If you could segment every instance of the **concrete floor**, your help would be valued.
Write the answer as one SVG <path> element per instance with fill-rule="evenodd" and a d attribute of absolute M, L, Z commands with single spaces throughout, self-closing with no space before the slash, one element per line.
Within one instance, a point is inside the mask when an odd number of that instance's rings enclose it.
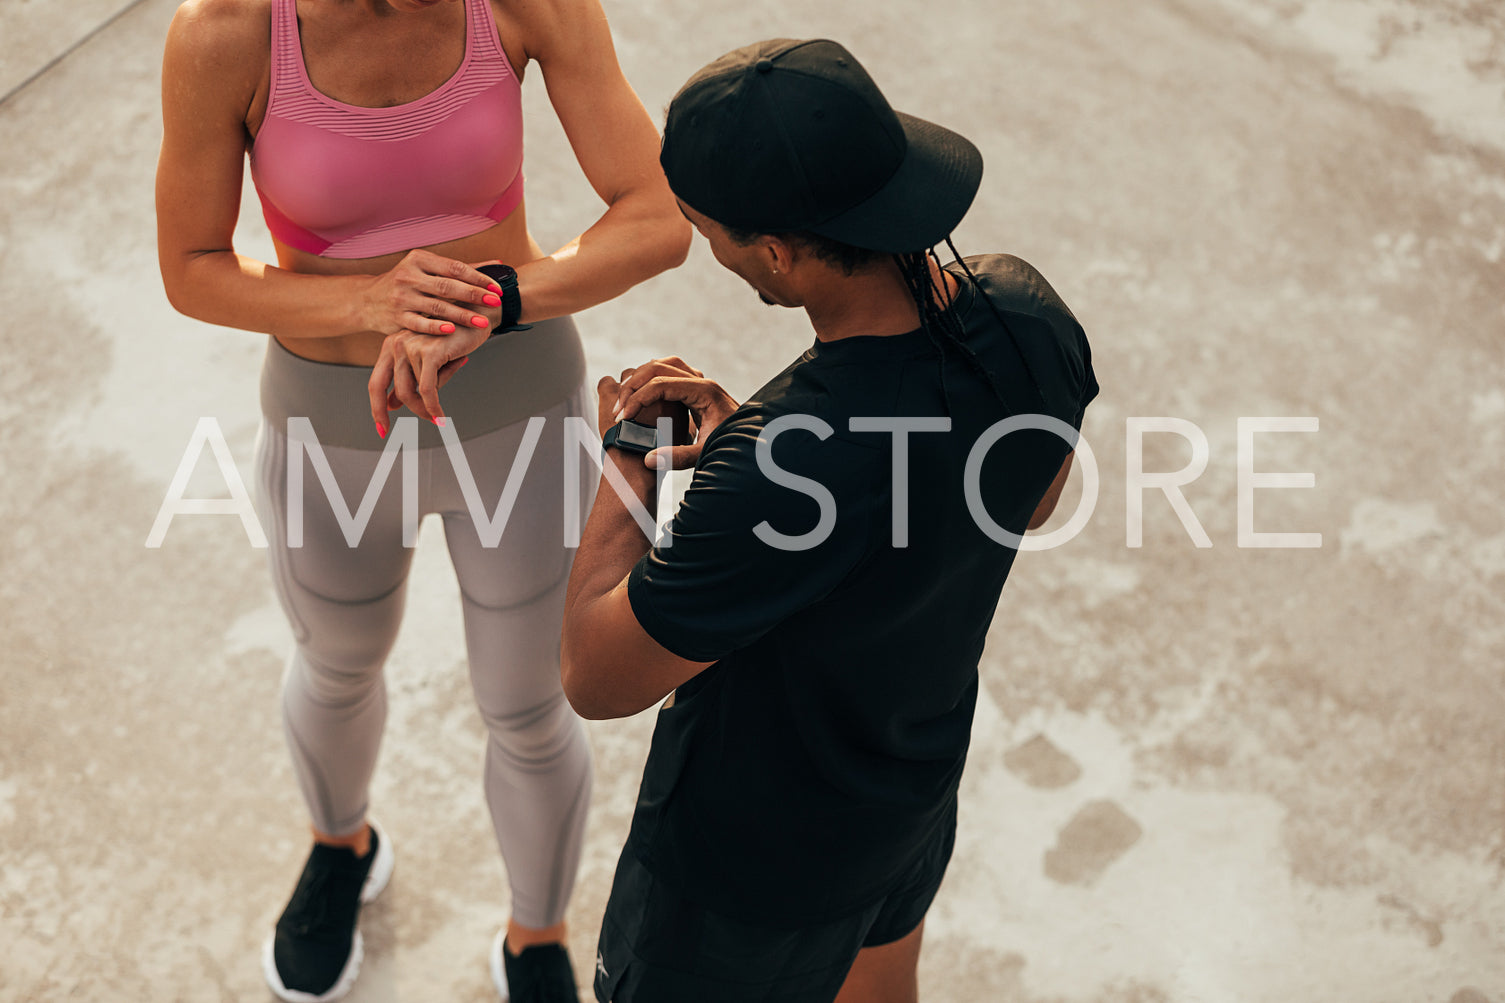
<path fill-rule="evenodd" d="M 899 105 L 977 139 L 989 164 L 980 201 L 957 237 L 964 251 L 1007 250 L 1033 261 L 1070 302 L 1091 336 L 1103 391 L 1084 427 L 1102 476 L 1090 524 L 1066 547 L 1020 558 L 993 629 L 954 863 L 929 923 L 921 980 L 927 1001 L 1505 1002 L 1505 377 L 1505 13 L 1492 0 L 1099 0 L 1062 3 L 652 0 L 608 5 L 625 70 L 655 115 L 690 71 L 727 49 L 761 37 L 830 35 L 845 40 Z M 266 1000 L 256 956 L 305 854 L 302 814 L 279 733 L 276 691 L 289 640 L 262 563 L 234 518 L 179 518 L 158 550 L 143 543 L 198 418 L 215 417 L 242 472 L 249 474 L 263 336 L 210 328 L 172 313 L 155 272 L 152 199 L 160 44 L 175 0 L 143 0 L 69 52 L 126 4 L 120 0 L 6 0 L 0 12 L 0 263 L 0 471 L 0 998 L 7 1000 Z M 394 885 L 363 917 L 370 957 L 351 1002 L 491 999 L 484 957 L 508 895 L 479 792 L 481 736 L 463 670 L 456 587 L 434 525 L 424 527 L 407 620 L 390 668 L 392 717 L 373 799 L 399 850 Z M 809 342 L 800 316 L 761 308 L 697 246 L 688 265 L 580 318 L 596 373 L 675 351 L 745 395 Z M 590 839 L 570 922 L 582 979 L 653 724 L 648 716 L 591 727 L 599 775 Z M 1146 495 L 1143 547 L 1125 546 L 1126 426 L 1133 416 L 1176 416 L 1206 432 L 1211 463 L 1185 493 L 1213 546 L 1198 548 L 1159 492 Z M 598 210 L 534 79 L 528 88 L 530 219 L 550 247 L 590 224 Z M 1260 435 L 1254 470 L 1314 472 L 1314 489 L 1256 491 L 1255 530 L 1321 533 L 1316 550 L 1238 547 L 1238 418 L 1314 415 L 1318 433 Z M 1176 435 L 1147 436 L 1146 468 L 1177 470 L 1191 452 Z M 237 239 L 249 254 L 271 253 L 252 200 Z M 224 493 L 207 459 L 193 493 Z"/>

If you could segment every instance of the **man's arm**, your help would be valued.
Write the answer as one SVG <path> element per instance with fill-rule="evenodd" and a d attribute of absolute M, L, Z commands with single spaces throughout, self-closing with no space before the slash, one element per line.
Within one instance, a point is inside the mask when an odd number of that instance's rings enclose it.
<path fill-rule="evenodd" d="M 1028 524 L 1028 530 L 1034 530 L 1043 526 L 1053 513 L 1062 492 L 1070 471 L 1074 456 L 1074 451 L 1067 454 L 1056 476 L 1039 503 Z"/>
<path fill-rule="evenodd" d="M 584 528 L 568 584 L 561 642 L 561 669 L 564 692 L 577 712 L 589 720 L 632 716 L 661 700 L 672 690 L 714 663 L 689 661 L 672 654 L 646 633 L 639 623 L 628 600 L 626 577 L 651 546 L 625 503 L 607 479 L 604 472 L 591 513 Z M 636 499 L 651 513 L 656 511 L 657 475 L 639 456 L 608 448 L 605 462 L 619 470 Z M 606 376 L 598 385 L 601 428 L 612 425 L 620 384 Z"/>
<path fill-rule="evenodd" d="M 623 385 L 607 377 L 598 384 L 598 427 L 607 429 L 619 414 L 652 425 L 666 404 L 686 405 L 700 433 L 697 444 L 654 451 L 677 465 L 694 463 L 696 474 L 674 517 L 672 545 L 648 552 L 648 544 L 625 502 L 605 479 L 584 531 L 569 584 L 563 628 L 562 667 L 565 693 L 582 716 L 600 718 L 636 714 L 728 654 L 749 648 L 781 621 L 827 596 L 861 560 L 871 534 L 873 489 L 889 472 L 873 464 L 873 450 L 793 429 L 770 436 L 756 409 L 734 427 L 728 424 L 736 405 L 725 391 L 677 359 L 661 359 L 623 375 Z M 770 481 L 758 457 L 761 447 L 785 469 L 823 478 L 842 515 L 820 542 L 791 550 L 764 543 L 757 528 L 765 525 L 783 535 L 806 533 L 823 519 L 827 501 Z M 639 457 L 609 450 L 613 480 L 620 471 L 627 499 L 647 505 L 655 503 L 656 469 Z"/>

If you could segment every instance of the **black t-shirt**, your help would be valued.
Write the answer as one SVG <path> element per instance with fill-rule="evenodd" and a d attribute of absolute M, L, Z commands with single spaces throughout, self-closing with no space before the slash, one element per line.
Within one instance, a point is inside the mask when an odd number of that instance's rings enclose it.
<path fill-rule="evenodd" d="M 986 536 L 969 510 L 965 487 L 968 456 L 979 435 L 1012 413 L 1044 413 L 1077 428 L 1097 388 L 1082 327 L 1037 271 L 1016 257 L 993 255 L 966 259 L 1007 328 L 953 263 L 962 287 L 953 306 L 965 329 L 964 342 L 996 381 L 996 390 L 953 348 L 940 355 L 925 331 L 816 343 L 708 436 L 693 479 L 670 528 L 673 541 L 646 554 L 629 575 L 628 596 L 639 623 L 662 646 L 686 659 L 717 662 L 683 686 L 658 719 L 626 850 L 681 895 L 732 917 L 784 927 L 822 921 L 860 908 L 887 893 L 947 815 L 962 772 L 977 693 L 979 656 L 1015 551 Z M 990 520 L 1020 534 L 1074 443 L 1040 430 L 1005 435 L 988 449 L 975 478 Z M 908 434 L 908 546 L 894 546 L 894 433 L 852 430 L 852 418 L 951 418 L 951 431 Z"/>

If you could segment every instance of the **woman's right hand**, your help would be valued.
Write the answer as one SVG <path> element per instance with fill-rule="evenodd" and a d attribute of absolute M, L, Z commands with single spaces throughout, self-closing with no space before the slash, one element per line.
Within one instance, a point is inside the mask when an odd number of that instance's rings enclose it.
<path fill-rule="evenodd" d="M 389 335 L 404 331 L 430 335 L 452 335 L 458 328 L 482 329 L 490 327 L 484 316 L 466 306 L 473 303 L 477 308 L 501 306 L 500 288 L 495 281 L 467 264 L 420 248 L 407 253 L 399 263 L 387 272 L 373 276 L 362 297 L 358 314 L 363 328 Z"/>

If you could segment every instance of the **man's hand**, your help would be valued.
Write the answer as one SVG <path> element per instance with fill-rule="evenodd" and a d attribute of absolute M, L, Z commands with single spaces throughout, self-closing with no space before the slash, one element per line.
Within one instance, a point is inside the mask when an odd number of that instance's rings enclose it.
<path fill-rule="evenodd" d="M 633 420 L 643 424 L 653 424 L 666 405 L 677 404 L 687 408 L 697 432 L 695 441 L 690 444 L 678 444 L 681 440 L 677 433 L 673 448 L 655 450 L 645 456 L 645 466 L 656 467 L 661 457 L 667 459 L 669 469 L 681 469 L 693 466 L 697 462 L 704 441 L 739 405 L 724 389 L 676 356 L 654 360 L 633 370 L 624 371 L 611 404 L 612 412 L 606 415 L 607 401 L 603 382 L 597 389 L 602 393 L 603 431 L 619 418 Z"/>
<path fill-rule="evenodd" d="M 644 425 L 655 426 L 661 417 L 673 418 L 673 441 L 677 448 L 693 448 L 695 429 L 689 410 L 685 404 L 671 397 L 665 396 L 638 409 L 630 419 Z M 620 413 L 620 401 L 625 392 L 624 386 L 646 367 L 623 370 L 618 381 L 608 376 L 598 381 L 598 432 L 604 438 L 607 430 L 617 423 L 618 418 L 627 419 L 628 415 Z M 655 457 L 660 450 L 655 450 L 644 457 L 644 466 L 656 468 Z"/>
<path fill-rule="evenodd" d="M 666 694 L 710 664 L 690 662 L 666 650 L 645 631 L 634 615 L 627 593 L 626 578 L 650 545 L 614 484 L 601 486 L 584 529 L 568 583 L 561 641 L 561 680 L 566 696 L 579 714 L 592 719 L 629 716 L 662 700 Z M 603 465 L 603 477 L 621 479 L 650 513 L 655 512 L 657 483 L 660 477 L 653 464 L 638 465 L 631 455 L 621 450 L 608 450 L 611 459 Z M 618 421 L 618 402 L 625 389 L 643 370 L 623 370 L 620 380 L 605 376 L 598 383 L 598 428 L 603 434 Z M 661 416 L 674 418 L 675 442 L 689 442 L 690 416 L 684 404 L 667 396 L 634 410 L 635 421 L 654 425 Z"/>

